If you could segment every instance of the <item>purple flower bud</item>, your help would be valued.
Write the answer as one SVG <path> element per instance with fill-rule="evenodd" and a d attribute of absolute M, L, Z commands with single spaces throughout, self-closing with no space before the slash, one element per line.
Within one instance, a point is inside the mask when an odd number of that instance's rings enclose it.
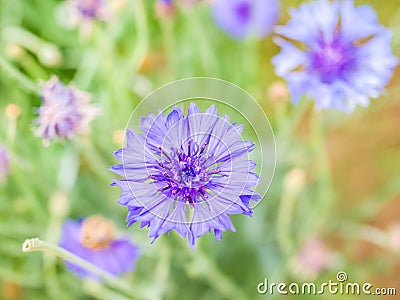
<path fill-rule="evenodd" d="M 77 13 L 80 17 L 81 19 L 92 20 L 106 20 L 108 15 L 107 10 L 107 0 L 71 0 L 72 7 L 74 7 Z"/>
<path fill-rule="evenodd" d="M 57 77 L 52 77 L 49 81 L 45 82 L 42 87 L 41 96 L 43 100 L 43 105 L 38 109 L 39 115 L 36 121 L 37 125 L 36 134 L 42 138 L 46 144 L 55 139 L 73 138 L 77 134 L 83 134 L 89 132 L 89 124 L 98 112 L 97 107 L 89 104 L 90 96 L 86 93 L 79 90 L 72 86 L 64 86 Z"/>

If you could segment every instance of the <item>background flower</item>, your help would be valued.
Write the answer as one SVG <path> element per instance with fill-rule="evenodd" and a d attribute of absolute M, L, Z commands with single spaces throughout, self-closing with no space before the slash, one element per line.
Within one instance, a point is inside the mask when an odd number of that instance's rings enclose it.
<path fill-rule="evenodd" d="M 46 144 L 55 139 L 73 138 L 76 134 L 83 134 L 89 132 L 89 124 L 98 112 L 97 108 L 89 103 L 90 96 L 86 93 L 79 90 L 72 86 L 64 86 L 57 77 L 52 77 L 49 81 L 43 84 L 41 94 L 43 101 L 43 105 L 38 109 L 39 115 L 36 121 L 37 125 L 36 134 L 42 138 Z"/>
<path fill-rule="evenodd" d="M 176 107 L 166 116 L 161 113 L 156 116 L 150 113 L 148 118 L 142 118 L 141 123 L 142 134 L 137 134 L 131 130 L 127 131 L 127 146 L 115 152 L 115 156 L 123 163 L 112 167 L 111 170 L 126 178 L 114 181 L 123 191 L 118 203 L 128 207 L 129 211 L 127 221 L 129 225 L 138 222 L 151 228 L 149 236 L 155 239 L 165 232 L 176 230 L 183 238 L 188 237 L 190 247 L 194 247 L 196 239 L 213 229 L 217 242 L 221 239 L 223 230 L 236 231 L 227 215 L 238 214 L 252 215 L 250 201 L 256 201 L 261 197 L 251 189 L 258 183 L 258 175 L 250 171 L 256 166 L 253 161 L 248 160 L 248 153 L 254 149 L 254 143 L 240 139 L 243 125 L 230 124 L 228 115 L 221 117 L 217 114 L 215 105 L 211 106 L 202 114 L 195 103 L 191 103 L 186 117 L 181 109 Z M 187 213 L 193 213 L 193 217 L 188 218 Z"/>
<path fill-rule="evenodd" d="M 118 275 L 127 272 L 135 270 L 135 262 L 139 256 L 139 249 L 128 240 L 124 239 L 116 239 L 114 231 L 114 226 L 112 222 L 100 216 L 90 216 L 80 221 L 68 220 L 64 223 L 60 240 L 59 245 L 63 248 L 71 252 L 81 258 L 114 275 Z M 90 277 L 97 278 L 95 275 L 76 265 L 69 262 L 66 262 L 68 268 L 79 277 Z"/>
<path fill-rule="evenodd" d="M 369 99 L 378 97 L 389 80 L 397 61 L 391 51 L 391 32 L 379 23 L 375 12 L 369 5 L 355 6 L 352 0 L 338 1 L 319 0 L 309 3 L 301 4 L 299 8 L 290 10 L 291 20 L 284 26 L 278 26 L 275 32 L 279 35 L 275 39 L 276 43 L 282 48 L 280 53 L 272 59 L 278 75 L 284 77 L 288 82 L 293 102 L 297 103 L 302 95 L 313 98 L 316 102 L 316 108 L 332 108 L 351 113 L 357 105 L 365 106 L 369 105 Z"/>
<path fill-rule="evenodd" d="M 336 258 L 333 252 L 328 249 L 324 242 L 318 239 L 313 238 L 307 240 L 301 247 L 297 253 L 291 258 L 290 264 L 292 271 L 295 275 L 304 280 L 313 280 L 323 271 L 330 267 L 334 267 Z"/>
<path fill-rule="evenodd" d="M 231 36 L 234 38 L 242 38 L 254 36 L 257 37 L 263 37 L 269 34 L 279 18 L 279 0 L 216 0 L 212 2 L 213 16 L 217 25 Z"/>

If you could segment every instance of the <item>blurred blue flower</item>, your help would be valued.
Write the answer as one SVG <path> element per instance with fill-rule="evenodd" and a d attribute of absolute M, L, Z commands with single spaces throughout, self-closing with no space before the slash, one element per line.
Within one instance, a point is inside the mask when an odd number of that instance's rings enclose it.
<path fill-rule="evenodd" d="M 128 128 L 126 135 L 127 146 L 113 153 L 123 163 L 109 168 L 114 172 L 126 178 L 114 181 L 113 185 L 119 186 L 123 191 L 118 203 L 128 208 L 128 226 L 136 222 L 141 222 L 141 227 L 148 226 L 150 230 L 149 237 L 154 240 L 164 233 L 175 229 L 183 238 L 187 238 L 193 250 L 197 238 L 213 230 L 217 241 L 221 239 L 223 230 L 236 231 L 229 218 L 229 214 L 238 214 L 253 215 L 249 201 L 257 201 L 261 197 L 251 189 L 259 182 L 258 175 L 250 171 L 255 167 L 255 163 L 248 159 L 248 153 L 254 149 L 254 143 L 242 140 L 241 133 L 244 125 L 231 124 L 228 115 L 222 117 L 217 114 L 215 105 L 208 108 L 203 114 L 195 104 L 191 103 L 186 117 L 183 110 L 175 106 L 172 111 L 166 116 L 161 112 L 156 116 L 150 113 L 148 118 L 142 117 L 140 127 L 144 134 L 138 134 Z"/>
<path fill-rule="evenodd" d="M 125 239 L 116 239 L 114 236 L 114 227 L 112 222 L 100 216 L 90 216 L 80 221 L 68 220 L 63 225 L 60 239 L 59 246 L 69 251 L 79 257 L 95 265 L 99 268 L 114 275 L 118 275 L 127 272 L 135 270 L 135 263 L 139 256 L 139 249 L 129 241 Z M 96 275 L 70 262 L 66 262 L 67 267 L 80 278 L 87 277 L 97 278 Z"/>
<path fill-rule="evenodd" d="M 91 20 L 106 20 L 108 15 L 107 0 L 70 0 L 72 5 L 75 9 L 77 13 L 82 19 Z"/>
<path fill-rule="evenodd" d="M 8 152 L 6 148 L 0 145 L 0 183 L 4 181 L 9 171 L 10 166 L 9 163 L 9 156 Z"/>
<path fill-rule="evenodd" d="M 317 109 L 332 108 L 351 113 L 357 105 L 365 106 L 369 105 L 369 98 L 377 98 L 390 79 L 397 60 L 392 54 L 391 45 L 391 32 L 380 24 L 373 9 L 367 5 L 355 7 L 353 1 L 336 1 L 320 0 L 306 4 L 301 4 L 299 8 L 290 10 L 291 20 L 284 26 L 278 26 L 276 30 L 277 36 L 274 41 L 282 48 L 280 53 L 272 59 L 277 74 L 287 80 L 293 103 L 297 103 L 303 94 L 315 99 Z"/>
<path fill-rule="evenodd" d="M 89 129 L 89 124 L 99 111 L 94 105 L 89 104 L 90 96 L 86 93 L 77 89 L 72 86 L 65 86 L 60 82 L 58 78 L 54 76 L 42 85 L 41 95 L 43 102 L 42 106 L 38 109 L 39 115 L 35 122 L 38 125 L 36 129 L 36 134 L 42 138 L 46 144 L 55 139 L 71 138 L 78 134 L 88 133 Z"/>
<path fill-rule="evenodd" d="M 280 5 L 279 0 L 215 0 L 212 5 L 213 16 L 218 26 L 225 31 L 232 37 L 238 39 L 255 36 L 258 37 L 264 37 L 271 32 L 278 19 L 280 11 Z"/>

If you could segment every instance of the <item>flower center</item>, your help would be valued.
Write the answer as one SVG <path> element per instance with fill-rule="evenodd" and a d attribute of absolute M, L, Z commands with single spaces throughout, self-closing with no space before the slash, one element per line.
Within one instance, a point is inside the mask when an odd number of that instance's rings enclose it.
<path fill-rule="evenodd" d="M 250 13 L 251 9 L 250 4 L 246 2 L 241 2 L 243 3 L 239 3 L 235 8 L 235 12 L 239 20 L 244 23 L 247 23 L 250 18 Z"/>
<path fill-rule="evenodd" d="M 214 176 L 219 176 L 220 171 L 217 167 L 213 159 L 212 155 L 204 153 L 208 143 L 204 143 L 200 146 L 190 139 L 186 144 L 178 149 L 173 149 L 168 153 L 160 147 L 160 160 L 158 164 L 158 169 L 159 173 L 148 177 L 161 185 L 159 190 L 170 198 L 179 200 L 191 204 L 198 202 L 199 198 L 207 198 L 207 185 Z"/>
<path fill-rule="evenodd" d="M 82 224 L 81 228 L 81 232 L 82 236 L 81 243 L 84 247 L 94 250 L 102 249 L 108 247 L 114 239 L 114 226 L 111 221 L 106 219 L 101 216 L 92 216 L 85 219 Z"/>
<path fill-rule="evenodd" d="M 323 40 L 319 42 L 319 46 L 310 51 L 311 65 L 311 69 L 319 75 L 323 83 L 332 83 L 336 79 L 346 80 L 347 75 L 356 65 L 356 61 L 354 53 L 357 47 L 351 44 L 344 44 L 339 37 L 335 37 L 330 43 Z"/>

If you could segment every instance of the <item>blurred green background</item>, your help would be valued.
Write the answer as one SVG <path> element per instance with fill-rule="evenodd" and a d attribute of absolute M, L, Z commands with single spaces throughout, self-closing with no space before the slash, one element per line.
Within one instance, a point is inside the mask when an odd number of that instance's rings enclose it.
<path fill-rule="evenodd" d="M 90 28 L 69 28 L 67 15 L 62 9 L 62 1 L 48 0 L 0 0 L 0 57 L 30 81 L 17 80 L 0 71 L 0 143 L 10 151 L 11 172 L 0 186 L 0 299 L 129 299 L 128 295 L 94 281 L 81 281 L 66 270 L 62 261 L 40 253 L 25 254 L 20 250 L 24 239 L 36 236 L 56 244 L 63 217 L 76 218 L 99 213 L 113 220 L 123 235 L 129 235 L 142 252 L 135 272 L 122 276 L 130 285 L 151 299 L 239 299 L 290 298 L 309 299 L 310 296 L 259 295 L 256 286 L 266 278 L 274 282 L 296 282 L 311 281 L 319 283 L 335 280 L 337 272 L 345 270 L 351 282 L 370 282 L 376 287 L 395 287 L 400 294 L 400 228 L 394 224 L 400 224 L 400 138 L 398 130 L 400 122 L 400 70 L 396 70 L 386 93 L 366 108 L 358 108 L 351 116 L 335 111 L 314 112 L 312 101 L 303 101 L 297 106 L 292 106 L 284 81 L 276 77 L 269 59 L 279 51 L 270 36 L 260 40 L 233 40 L 215 25 L 210 13 L 210 5 L 206 1 L 193 5 L 180 5 L 170 16 L 157 13 L 155 1 L 135 0 L 112 0 L 112 20 L 94 22 Z M 108 185 L 114 176 L 107 168 L 117 162 L 111 153 L 120 147 L 124 130 L 133 108 L 152 90 L 172 81 L 193 76 L 217 77 L 238 85 L 254 96 L 265 111 L 275 133 L 277 149 L 277 168 L 270 190 L 251 218 L 240 215 L 231 217 L 238 232 L 226 232 L 220 244 L 209 234 L 200 238 L 194 253 L 177 234 L 163 235 L 151 246 L 147 229 L 140 229 L 137 224 L 125 230 L 126 209 L 116 204 L 120 191 Z M 92 93 L 92 102 L 101 108 L 102 113 L 92 122 L 90 135 L 44 147 L 41 140 L 33 135 L 32 126 L 41 98 L 29 88 L 31 82 L 46 81 L 54 73 L 65 83 L 73 82 L 78 88 Z M 364 0 L 355 3 L 372 5 L 382 23 L 394 30 L 393 47 L 395 55 L 400 54 L 400 4 L 398 0 Z M 279 23 L 284 24 L 288 18 L 288 8 L 303 1 L 283 0 Z M 358 299 L 363 296 L 325 295 L 315 299 Z M 19 110 L 20 114 L 10 114 L 10 109 Z M 383 299 L 383 296 L 369 296 L 370 299 Z"/>

